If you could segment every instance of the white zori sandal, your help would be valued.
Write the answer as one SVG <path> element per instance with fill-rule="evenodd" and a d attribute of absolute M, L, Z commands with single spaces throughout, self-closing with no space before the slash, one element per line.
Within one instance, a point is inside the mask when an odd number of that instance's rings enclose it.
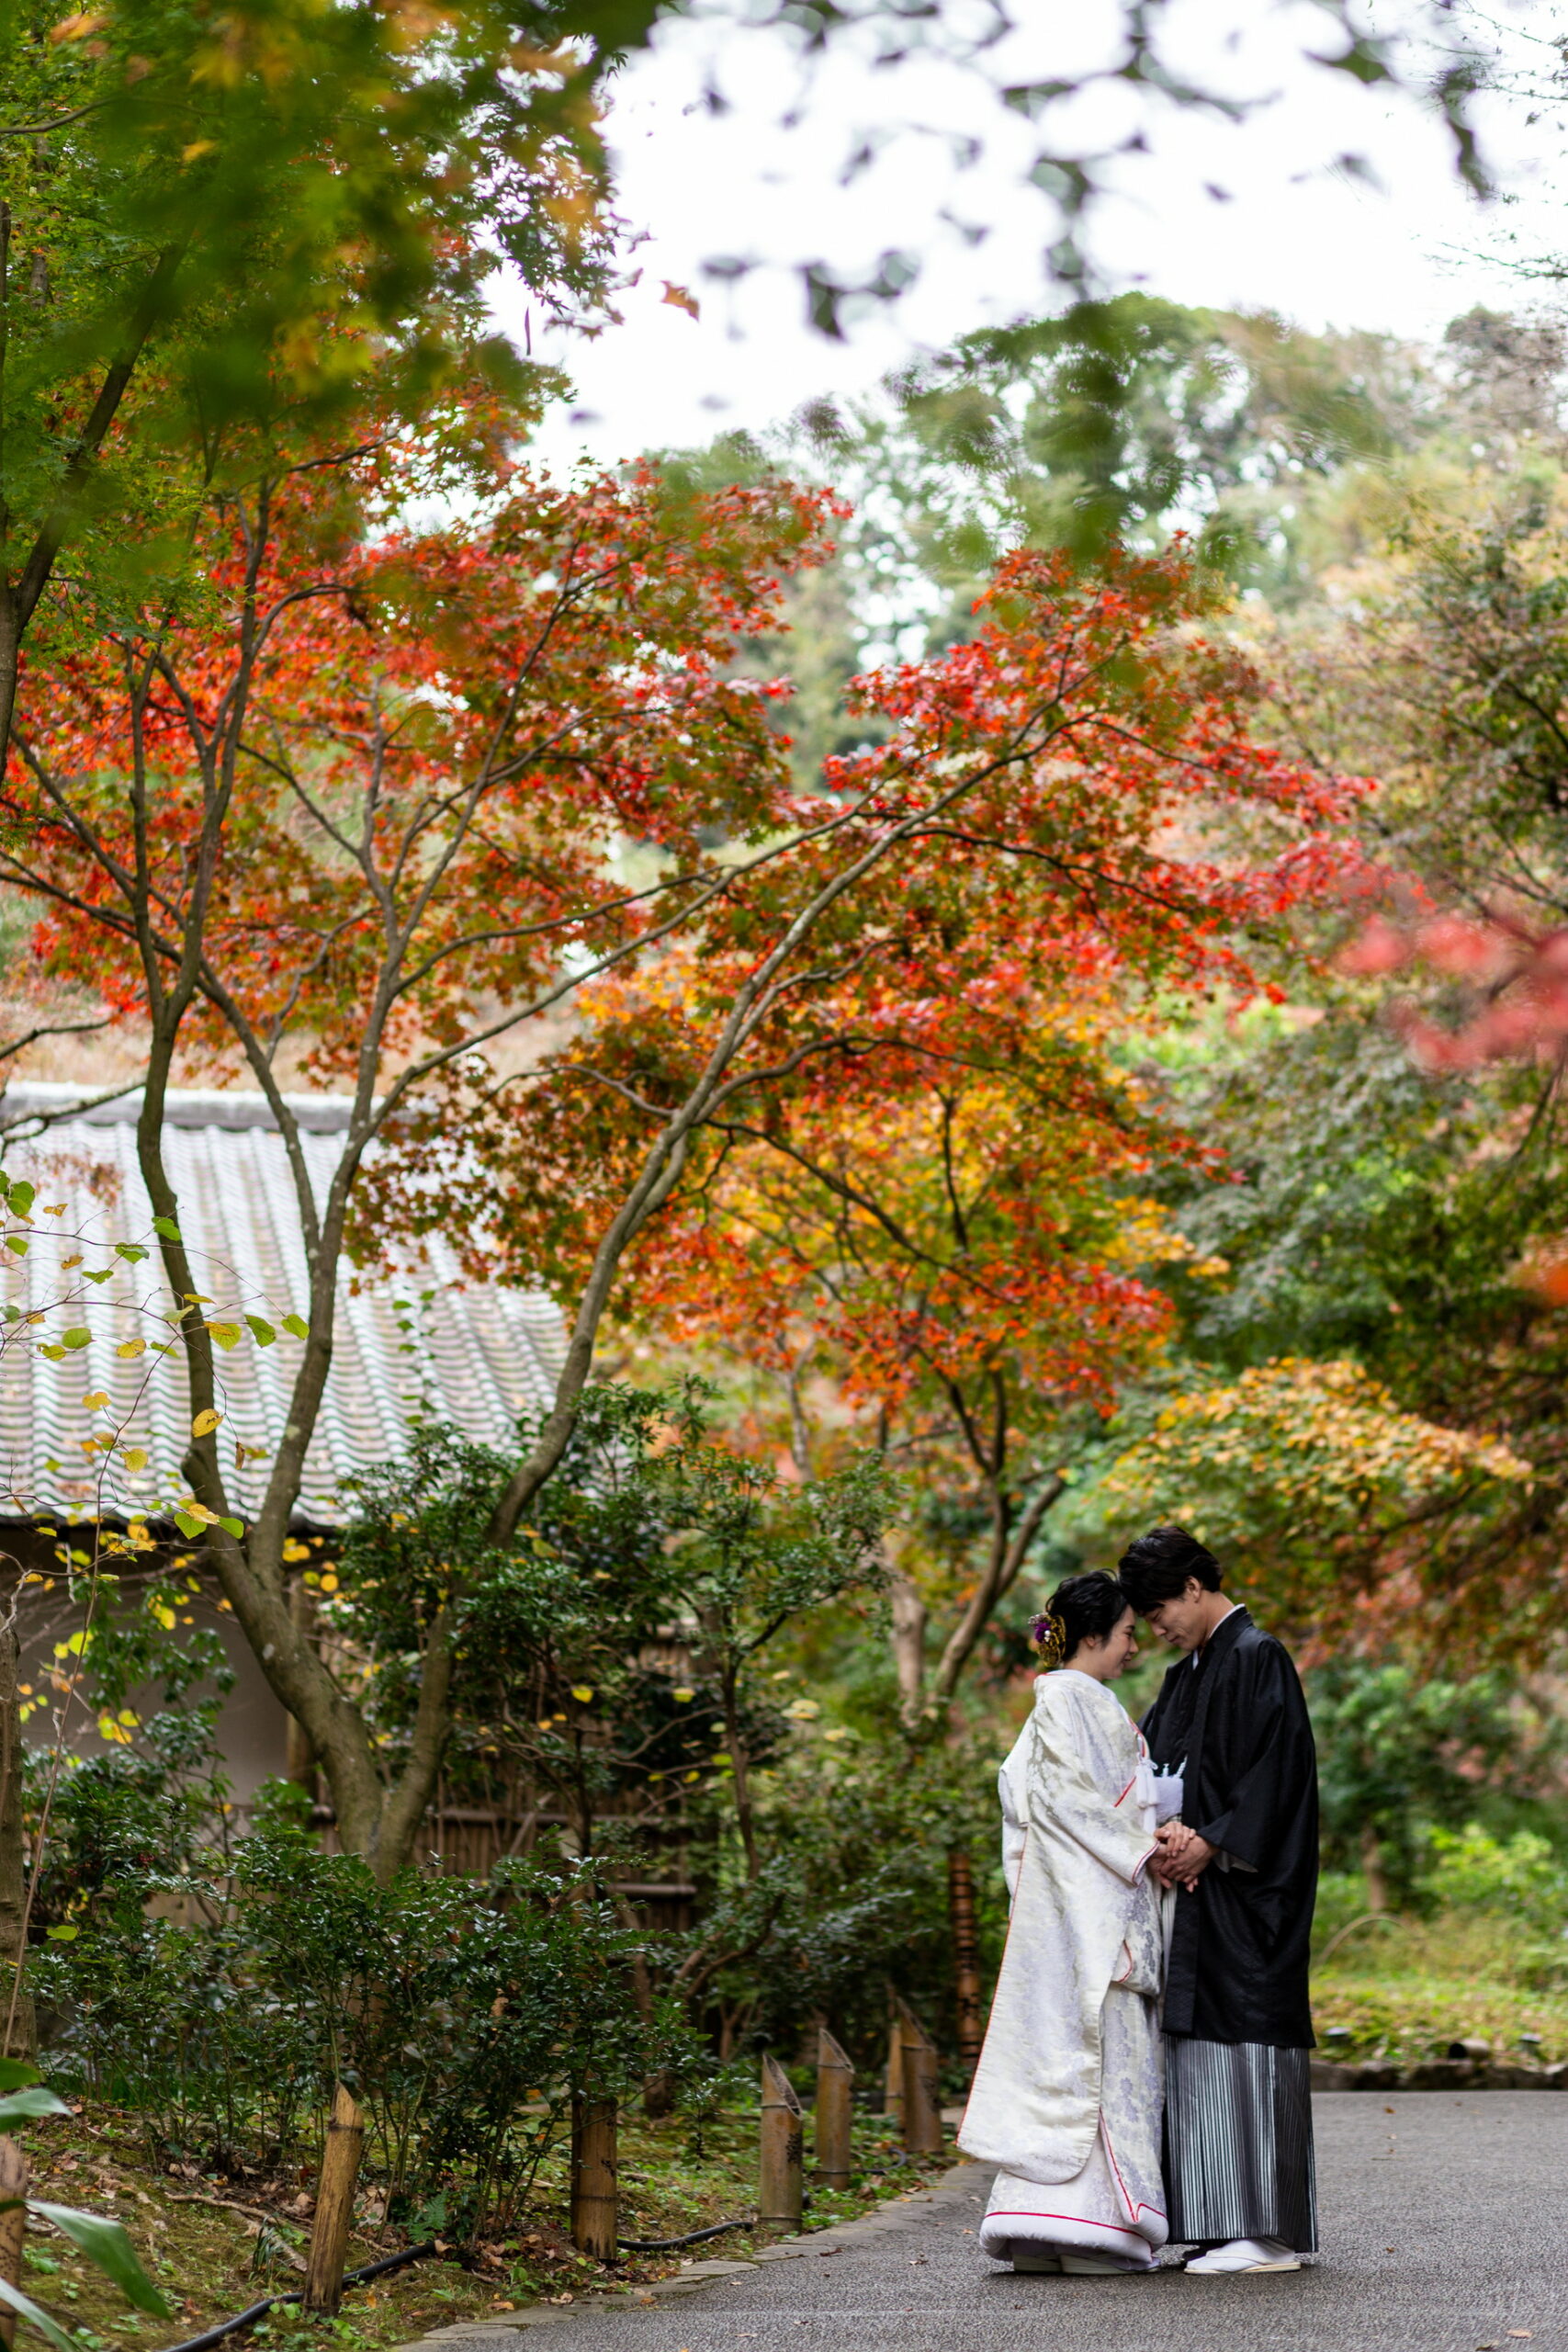
<path fill-rule="evenodd" d="M 1300 2270 L 1300 2258 L 1284 2241 L 1268 2238 L 1236 2240 L 1211 2249 L 1185 2265 L 1188 2275 L 1231 2275 L 1266 2272 L 1284 2272 Z"/>

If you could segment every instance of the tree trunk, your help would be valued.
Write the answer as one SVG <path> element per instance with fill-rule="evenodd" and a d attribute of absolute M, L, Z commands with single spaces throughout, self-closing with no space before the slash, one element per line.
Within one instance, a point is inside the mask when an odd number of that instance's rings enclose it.
<path fill-rule="evenodd" d="M 989 1558 L 957 1625 L 949 1638 L 932 1680 L 933 1694 L 944 1702 L 952 1698 L 964 1668 L 979 1642 L 997 1607 L 1016 1583 L 1030 1547 L 1048 1510 L 1065 1490 L 1066 1481 L 1059 1472 L 1043 1479 L 1015 1521 L 999 1486 L 995 1491 L 994 1531 Z"/>
<path fill-rule="evenodd" d="M 901 1573 L 895 1573 L 890 1585 L 891 1618 L 891 1639 L 899 1691 L 900 1713 L 906 1728 L 913 1728 L 919 1719 L 924 1696 L 926 1608 L 921 1595 L 911 1578 Z"/>
<path fill-rule="evenodd" d="M 32 1998 L 26 1978 L 27 1889 L 24 1864 L 21 1766 L 22 1748 L 18 1698 L 19 1643 L 15 1620 L 0 1627 L 0 1966 L 6 1989 L 6 2025 L 2 2046 L 6 2055 L 31 2058 L 36 2051 L 36 2021 Z"/>
<path fill-rule="evenodd" d="M 301 1790 L 313 1805 L 318 1793 L 318 1759 L 315 1748 L 303 1724 L 292 1713 L 286 1715 L 286 1778 Z M 290 1615 L 302 1639 L 313 1640 L 315 1627 L 314 1597 L 300 1577 L 296 1577 L 290 1590 Z"/>

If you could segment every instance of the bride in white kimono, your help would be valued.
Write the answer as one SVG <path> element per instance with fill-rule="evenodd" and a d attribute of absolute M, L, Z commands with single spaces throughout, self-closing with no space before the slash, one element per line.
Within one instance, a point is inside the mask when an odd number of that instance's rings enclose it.
<path fill-rule="evenodd" d="M 1043 1659 L 1058 1661 L 1036 1679 L 1034 1710 L 1000 1771 L 1004 1866 L 1011 1899 L 1009 1935 L 990 2018 L 958 2143 L 970 2157 L 1000 2165 L 979 2237 L 984 2251 L 1021 2270 L 1103 2273 L 1152 2268 L 1168 2233 L 1161 2167 L 1162 2072 L 1157 2006 L 1164 1961 L 1159 1884 L 1152 1870 L 1156 1818 L 1180 1808 L 1178 1783 L 1157 1791 L 1142 1736 L 1109 1687 L 1135 1653 L 1134 1611 L 1115 1580 L 1100 1575 L 1071 1577 L 1058 1589 L 1036 1631 Z"/>

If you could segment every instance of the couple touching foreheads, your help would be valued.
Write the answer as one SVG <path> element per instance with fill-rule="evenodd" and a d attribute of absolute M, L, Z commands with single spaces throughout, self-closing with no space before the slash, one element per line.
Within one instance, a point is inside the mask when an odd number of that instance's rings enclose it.
<path fill-rule="evenodd" d="M 1167 2243 L 1196 2249 L 1185 2267 L 1202 2274 L 1291 2269 L 1317 2247 L 1309 2064 L 1308 1946 L 1317 1873 L 1317 1789 L 1314 1744 L 1301 1684 L 1288 1653 L 1226 1597 L 1214 1556 L 1185 1529 L 1161 1526 L 1133 1543 L 1111 1577 L 1077 1576 L 1059 1587 L 1036 1631 L 1043 1659 L 1032 1713 L 1000 1774 L 1004 1866 L 1012 1902 L 1008 1939 L 986 2040 L 959 2140 L 966 2154 L 1000 2165 L 979 2238 L 985 2252 L 1023 2271 L 1113 2272 L 1154 2269 Z M 1134 1652 L 1139 1620 L 1179 1653 L 1139 1731 L 1110 1689 Z"/>

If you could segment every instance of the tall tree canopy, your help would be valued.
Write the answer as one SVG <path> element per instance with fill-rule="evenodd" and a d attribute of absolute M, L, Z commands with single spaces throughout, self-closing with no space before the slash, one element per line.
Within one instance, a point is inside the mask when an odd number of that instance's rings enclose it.
<path fill-rule="evenodd" d="M 412 1767 L 389 1794 L 362 1723 L 288 1613 L 282 1550 L 330 1360 L 341 1255 L 446 1219 L 485 1272 L 547 1278 L 574 1307 L 558 1402 L 496 1509 L 491 1538 L 505 1544 L 563 1453 L 621 1261 L 660 1207 L 724 1153 L 726 1123 L 766 1124 L 772 1103 L 858 1090 L 857 1122 L 919 1095 L 943 1057 L 1005 1064 L 1033 989 L 1091 991 L 1113 974 L 1177 989 L 1247 979 L 1235 935 L 1323 883 L 1347 787 L 1280 760 L 1248 731 L 1249 676 L 1202 628 L 1207 598 L 1181 557 L 1115 563 L 1098 577 L 1028 554 L 1001 568 L 979 635 L 939 660 L 874 674 L 857 691 L 884 737 L 802 792 L 769 713 L 785 687 L 737 673 L 736 644 L 770 628 L 780 575 L 825 553 L 826 501 L 778 483 L 694 498 L 652 473 L 557 490 L 501 459 L 483 514 L 437 528 L 369 529 L 437 479 L 441 451 L 378 432 L 372 413 L 346 446 L 211 492 L 192 518 L 202 586 L 183 571 L 112 630 L 83 639 L 62 598 L 31 656 L 27 718 L 6 782 L 4 875 L 38 901 L 54 967 L 96 985 L 149 1047 L 139 1147 L 175 1293 L 197 1294 L 161 1146 L 164 1094 L 176 1066 L 242 1067 L 266 1094 L 294 1160 L 312 1281 L 288 1429 L 256 1524 L 229 1536 L 214 1334 L 195 1316 L 183 1328 L 197 1430 L 186 1468 L 226 1592 L 277 1690 L 321 1754 L 347 1837 L 394 1859 L 416 1830 L 445 1736 L 450 1629 L 431 1626 Z M 286 1080 L 297 1069 L 350 1090 L 354 1109 L 337 1173 L 317 1203 L 299 1157 Z M 1250 808 L 1260 853 L 1242 862 L 1204 854 L 1215 811 Z M 570 1008 L 570 1034 L 540 1054 L 538 1023 Z"/>

